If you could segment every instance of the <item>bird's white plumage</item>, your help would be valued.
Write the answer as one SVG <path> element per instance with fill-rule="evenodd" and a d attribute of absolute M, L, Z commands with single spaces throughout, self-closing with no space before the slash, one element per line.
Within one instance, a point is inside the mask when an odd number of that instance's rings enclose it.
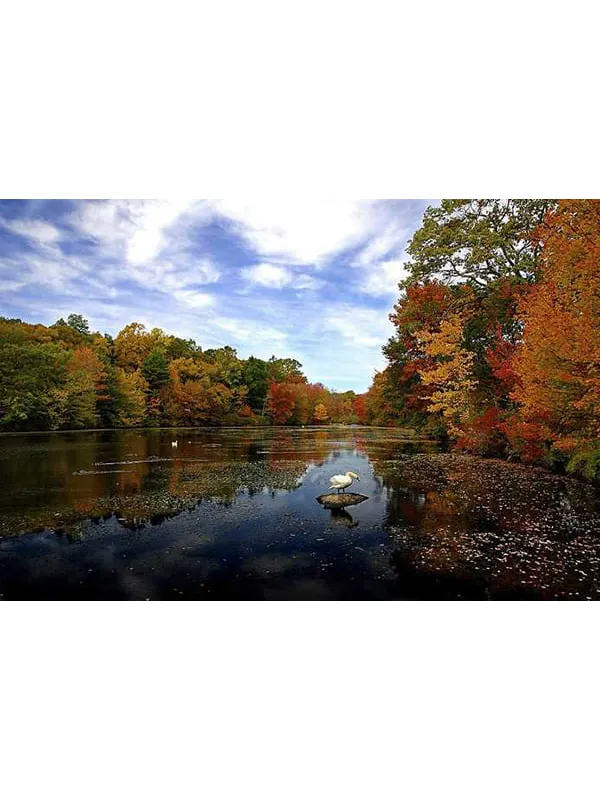
<path fill-rule="evenodd" d="M 349 476 L 343 475 L 335 475 L 330 478 L 330 482 L 331 486 L 328 488 L 344 488 L 349 486 L 352 484 L 352 480 Z"/>
<path fill-rule="evenodd" d="M 353 478 L 361 479 L 356 473 L 350 472 L 345 473 L 347 474 L 342 474 L 331 476 L 329 489 L 341 489 L 348 488 L 353 482 Z"/>

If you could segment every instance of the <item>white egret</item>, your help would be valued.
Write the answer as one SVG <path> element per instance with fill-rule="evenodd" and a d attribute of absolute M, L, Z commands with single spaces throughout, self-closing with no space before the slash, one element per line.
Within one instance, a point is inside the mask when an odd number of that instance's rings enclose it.
<path fill-rule="evenodd" d="M 329 489 L 337 489 L 339 494 L 339 490 L 349 488 L 353 482 L 353 479 L 360 481 L 360 476 L 356 473 L 348 470 L 345 474 L 335 475 L 330 478 L 330 485 Z"/>

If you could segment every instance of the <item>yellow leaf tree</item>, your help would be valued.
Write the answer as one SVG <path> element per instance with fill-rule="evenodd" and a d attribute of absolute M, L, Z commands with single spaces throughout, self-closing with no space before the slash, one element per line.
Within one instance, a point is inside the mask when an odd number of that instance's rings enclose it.
<path fill-rule="evenodd" d="M 327 421 L 329 417 L 327 409 L 323 403 L 317 403 L 314 410 L 314 421 L 318 423 Z"/>
<path fill-rule="evenodd" d="M 421 370 L 421 383 L 434 389 L 429 396 L 428 412 L 433 413 L 442 413 L 449 435 L 454 438 L 459 438 L 463 435 L 465 426 L 473 413 L 473 394 L 478 382 L 472 377 L 474 354 L 466 350 L 462 345 L 465 320 L 460 313 L 452 313 L 440 323 L 438 332 L 431 332 L 425 329 L 416 335 L 422 341 L 427 363 Z"/>

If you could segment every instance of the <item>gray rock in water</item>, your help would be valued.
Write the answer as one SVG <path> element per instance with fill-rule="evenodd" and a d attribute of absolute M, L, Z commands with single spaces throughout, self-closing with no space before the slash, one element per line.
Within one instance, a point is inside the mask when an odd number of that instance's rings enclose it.
<path fill-rule="evenodd" d="M 347 506 L 356 505 L 368 499 L 368 497 L 362 494 L 345 492 L 338 493 L 332 493 L 321 495 L 316 498 L 319 503 L 328 509 L 340 509 Z"/>

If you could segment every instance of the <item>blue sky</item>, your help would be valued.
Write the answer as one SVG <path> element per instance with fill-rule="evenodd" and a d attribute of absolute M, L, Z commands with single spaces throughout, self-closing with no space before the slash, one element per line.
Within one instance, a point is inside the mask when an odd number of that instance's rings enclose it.
<path fill-rule="evenodd" d="M 229 344 L 237 349 L 240 357 L 297 357 L 309 379 L 339 390 L 366 391 L 375 370 L 386 364 L 380 350 L 392 331 L 388 316 L 397 296 L 397 283 L 404 275 L 405 247 L 431 200 L 338 201 L 273 199 L 253 201 L 203 200 L 146 201 L 0 200 L 0 315 L 48 324 L 71 313 L 81 313 L 89 320 L 91 328 L 116 335 L 123 326 L 134 320 L 195 341 L 205 349 Z"/>

